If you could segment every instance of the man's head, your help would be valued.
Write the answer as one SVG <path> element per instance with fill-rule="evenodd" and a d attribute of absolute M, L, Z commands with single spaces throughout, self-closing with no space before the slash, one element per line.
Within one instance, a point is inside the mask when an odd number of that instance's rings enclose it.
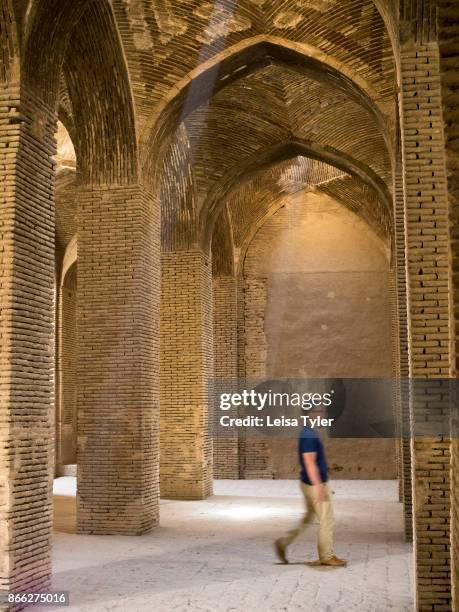
<path fill-rule="evenodd" d="M 327 409 L 325 406 L 321 405 L 319 406 L 315 406 L 311 407 L 311 409 L 307 411 L 307 415 L 311 418 L 327 418 Z"/>

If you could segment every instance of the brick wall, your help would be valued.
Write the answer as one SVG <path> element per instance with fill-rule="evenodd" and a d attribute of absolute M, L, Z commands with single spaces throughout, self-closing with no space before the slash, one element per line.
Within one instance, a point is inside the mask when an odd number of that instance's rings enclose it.
<path fill-rule="evenodd" d="M 267 299 L 267 278 L 253 275 L 244 274 L 244 358 L 245 370 L 244 377 L 248 379 L 264 379 L 266 375 L 267 345 L 265 330 L 265 318 Z M 269 441 L 260 436 L 251 435 L 245 439 L 244 454 L 244 475 L 245 479 L 258 478 L 274 478 L 274 473 L 271 451 Z"/>
<path fill-rule="evenodd" d="M 453 608 L 459 608 L 459 420 L 457 412 L 457 403 L 455 406 L 456 410 L 453 415 L 452 430 L 451 465 L 451 491 L 452 495 L 451 500 L 451 573 Z"/>
<path fill-rule="evenodd" d="M 159 328 L 159 207 L 139 186 L 86 189 L 80 193 L 78 204 L 78 286 L 77 309 L 78 343 L 78 444 L 77 528 L 79 533 L 114 534 L 141 534 L 158 523 L 159 484 L 158 475 L 159 440 L 159 405 L 158 398 L 159 364 L 157 360 Z"/>
<path fill-rule="evenodd" d="M 56 334 L 58 338 L 57 346 L 58 356 L 56 355 L 57 370 L 56 375 L 56 412 L 57 430 L 56 434 L 58 438 L 56 448 L 57 473 L 59 474 L 63 465 L 76 464 L 77 424 L 77 340 L 76 317 L 77 293 L 77 268 L 75 264 L 70 267 L 67 273 L 57 295 L 58 313 Z"/>
<path fill-rule="evenodd" d="M 391 289 L 394 285 L 387 258 L 385 243 L 356 215 L 325 194 L 304 192 L 283 199 L 283 206 L 261 227 L 248 248 L 244 264 L 245 289 L 244 304 L 245 371 L 248 378 L 367 377 L 391 378 L 393 356 L 391 306 L 394 300 Z M 387 439 L 335 438 L 326 441 L 332 478 L 396 478 L 395 442 Z M 298 473 L 296 439 L 271 437 L 265 441 L 251 439 L 247 441 L 245 473 L 270 478 L 296 478 Z"/>
<path fill-rule="evenodd" d="M 453 302 L 454 330 L 454 373 L 457 377 L 459 361 L 459 141 L 457 137 L 458 130 L 459 76 L 458 66 L 459 58 L 457 3 L 453 0 L 438 0 L 438 32 L 440 56 L 440 68 L 442 87 L 442 105 L 445 124 L 446 153 L 451 224 L 450 229 L 453 279 L 451 297 Z M 459 405 L 455 401 L 452 406 L 453 410 L 452 419 L 451 476 L 451 531 L 452 557 L 451 561 L 453 594 L 453 607 L 459 608 L 459 425 Z"/>
<path fill-rule="evenodd" d="M 221 379 L 225 381 L 237 378 L 237 280 L 232 276 L 214 276 L 213 281 L 213 322 L 214 344 L 214 370 L 216 379 Z M 229 435 L 213 438 L 213 473 L 215 478 L 226 478 L 235 479 L 239 478 L 239 442 L 238 435 Z"/>
<path fill-rule="evenodd" d="M 54 312 L 54 168 L 53 164 L 55 120 L 52 112 L 27 92 L 0 86 L 0 258 L 1 272 L 0 305 L 0 538 L 2 545 L 0 560 L 0 591 L 36 590 L 48 587 L 51 568 L 50 550 L 52 521 L 52 468 L 54 448 L 53 440 L 54 348 L 53 336 Z"/>
<path fill-rule="evenodd" d="M 199 251 L 176 251 L 162 253 L 161 270 L 161 459 L 160 468 L 162 497 L 184 499 L 203 499 L 212 493 L 212 442 L 208 425 L 208 382 L 214 376 L 212 313 L 212 272 L 209 257 Z"/>
<path fill-rule="evenodd" d="M 236 275 L 236 296 L 237 318 L 237 375 L 239 380 L 244 380 L 246 375 L 245 372 L 246 365 L 245 360 L 245 282 L 242 274 Z M 242 428 L 239 432 L 238 454 L 239 458 L 239 473 L 241 478 L 245 478 L 246 460 L 246 433 Z"/>
<path fill-rule="evenodd" d="M 406 43 L 401 50 L 401 112 L 405 194 L 406 260 L 408 275 L 408 301 L 410 376 L 417 378 L 433 378 L 448 377 L 451 373 L 449 291 L 448 208 L 438 47 L 433 43 Z M 451 610 L 450 543 L 450 441 L 440 437 L 431 439 L 415 437 L 412 445 L 414 490 L 415 498 L 414 543 L 416 563 L 417 605 L 420 610 Z M 435 395 L 430 401 L 428 396 L 411 397 L 413 422 L 415 429 L 435 408 Z"/>
<path fill-rule="evenodd" d="M 399 474 L 401 489 L 401 496 L 404 507 L 404 516 L 405 536 L 408 542 L 413 540 L 413 501 L 412 497 L 411 432 L 409 408 L 409 365 L 406 278 L 406 270 L 405 251 L 406 247 L 405 232 L 405 211 L 402 168 L 400 159 L 398 158 L 394 181 L 394 254 L 396 279 L 397 325 L 394 331 L 397 342 L 397 370 L 396 375 L 399 379 L 398 389 L 398 414 L 400 430 L 399 459 Z"/>

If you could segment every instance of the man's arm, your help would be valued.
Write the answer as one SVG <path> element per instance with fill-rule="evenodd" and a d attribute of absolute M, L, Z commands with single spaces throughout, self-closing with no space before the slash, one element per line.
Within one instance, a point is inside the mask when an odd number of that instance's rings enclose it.
<path fill-rule="evenodd" d="M 317 462 L 317 452 L 305 452 L 302 456 L 307 473 L 309 478 L 311 482 L 315 487 L 315 495 L 317 503 L 327 501 L 327 497 L 325 488 L 323 483 L 321 479 L 319 468 Z"/>

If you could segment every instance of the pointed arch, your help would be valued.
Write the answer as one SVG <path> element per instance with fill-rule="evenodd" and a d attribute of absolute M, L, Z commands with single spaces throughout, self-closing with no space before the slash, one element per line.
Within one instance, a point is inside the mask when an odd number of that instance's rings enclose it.
<path fill-rule="evenodd" d="M 137 171 L 137 147 L 133 100 L 124 54 L 110 3 L 106 0 L 84 0 L 77 2 L 70 0 L 35 0 L 28 10 L 25 32 L 24 55 L 22 62 L 24 89 L 44 102 L 56 113 L 63 72 L 72 106 L 78 167 L 81 182 L 92 184 L 128 184 L 136 181 Z"/>
<path fill-rule="evenodd" d="M 259 35 L 242 41 L 221 52 L 192 70 L 175 85 L 156 108 L 145 131 L 145 136 L 141 146 L 141 164 L 145 175 L 154 182 L 155 170 L 152 152 L 155 152 L 154 158 L 158 159 L 164 141 L 168 133 L 194 110 L 228 85 L 271 63 L 280 63 L 296 70 L 315 80 L 318 80 L 340 90 L 371 113 L 388 146 L 392 143 L 388 118 L 392 110 L 379 100 L 379 96 L 372 86 L 344 63 L 312 46 L 273 36 Z"/>
<path fill-rule="evenodd" d="M 234 242 L 231 221 L 226 204 L 221 211 L 215 223 L 211 238 L 212 260 L 212 268 L 214 276 L 233 276 L 235 268 L 234 254 Z"/>
<path fill-rule="evenodd" d="M 20 76 L 20 47 L 19 34 L 14 10 L 12 0 L 3 0 L 0 12 L 0 82 L 9 83 L 18 83 Z"/>
<path fill-rule="evenodd" d="M 293 139 L 285 143 L 281 143 L 250 160 L 245 160 L 237 167 L 232 168 L 227 174 L 209 193 L 200 211 L 200 224 L 203 247 L 208 251 L 215 221 L 227 197 L 234 187 L 241 182 L 249 179 L 256 174 L 289 159 L 300 156 L 307 157 L 329 164 L 360 180 L 373 190 L 382 204 L 389 219 L 392 217 L 392 204 L 391 195 L 385 183 L 372 169 L 338 150 L 331 147 L 323 146 L 313 142 Z"/>

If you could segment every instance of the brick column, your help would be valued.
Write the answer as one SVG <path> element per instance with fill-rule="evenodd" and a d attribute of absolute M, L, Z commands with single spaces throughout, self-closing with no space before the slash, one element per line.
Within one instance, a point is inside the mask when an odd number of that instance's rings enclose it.
<path fill-rule="evenodd" d="M 242 274 L 238 274 L 236 278 L 237 333 L 237 375 L 239 379 L 246 379 L 245 345 L 245 281 Z M 239 472 L 240 478 L 245 478 L 246 468 L 246 457 L 247 439 L 245 430 L 241 429 L 239 433 L 238 453 L 239 461 Z"/>
<path fill-rule="evenodd" d="M 56 356 L 56 391 L 55 396 L 56 424 L 56 475 L 62 475 L 66 473 L 64 466 L 76 463 L 77 419 L 77 365 L 76 361 L 77 351 L 76 311 L 77 291 L 76 263 L 68 271 L 62 284 L 56 294 L 57 307 L 56 324 L 57 347 Z"/>
<path fill-rule="evenodd" d="M 212 493 L 212 442 L 208 426 L 208 382 L 213 376 L 212 284 L 211 265 L 208 256 L 199 251 L 178 251 L 162 253 L 161 319 L 161 497 L 181 499 L 203 499 Z"/>
<path fill-rule="evenodd" d="M 401 109 L 405 202 L 405 221 L 407 240 L 408 313 L 409 329 L 410 373 L 413 378 L 446 378 L 451 374 L 449 289 L 448 208 L 439 68 L 438 46 L 432 43 L 416 44 L 403 45 L 401 55 Z M 451 610 L 450 543 L 450 468 L 449 464 L 450 440 L 440 438 L 415 438 L 412 443 L 413 457 L 413 476 L 415 500 L 414 539 L 416 566 L 417 604 L 419 610 Z M 435 407 L 435 396 L 430 403 L 429 396 L 411 397 L 414 430 Z"/>
<path fill-rule="evenodd" d="M 457 379 L 459 368 L 459 140 L 457 136 L 457 110 L 459 103 L 459 74 L 457 69 L 459 58 L 459 49 L 457 43 L 457 0 L 438 0 L 438 35 L 440 51 L 440 71 L 442 83 L 442 102 L 445 125 L 447 163 L 451 221 L 451 238 L 454 314 L 454 339 L 455 375 Z M 451 458 L 451 472 L 452 476 L 451 491 L 451 558 L 453 610 L 459 609 L 459 402 L 456 401 L 451 424 L 452 439 Z"/>
<path fill-rule="evenodd" d="M 24 91 L 0 86 L 0 262 L 1 266 L 0 307 L 0 591 L 36 591 L 48 588 L 51 568 L 50 551 L 52 523 L 52 487 L 54 440 L 53 406 L 54 384 L 54 180 L 55 118 L 52 111 Z"/>
<path fill-rule="evenodd" d="M 400 440 L 399 452 L 402 501 L 404 508 L 404 527 L 406 540 L 410 542 L 413 540 L 413 503 L 411 469 L 411 429 L 409 407 L 409 360 L 408 337 L 407 303 L 406 264 L 405 215 L 405 211 L 402 168 L 400 159 L 395 173 L 394 182 L 395 265 L 396 281 L 398 353 L 398 370 L 397 375 L 399 379 L 398 389 Z"/>
<path fill-rule="evenodd" d="M 456 403 L 456 409 L 452 415 L 452 424 L 451 474 L 452 478 L 451 487 L 452 498 L 451 503 L 451 522 L 452 526 L 451 533 L 451 573 L 453 609 L 459 609 L 459 415 Z"/>
<path fill-rule="evenodd" d="M 214 370 L 216 379 L 229 380 L 237 378 L 237 292 L 236 279 L 232 276 L 216 276 L 213 280 L 213 319 L 214 341 Z M 214 438 L 213 446 L 214 478 L 239 479 L 239 438 L 237 434 L 228 436 Z"/>
<path fill-rule="evenodd" d="M 266 378 L 267 342 L 265 331 L 265 319 L 268 293 L 267 278 L 245 275 L 243 279 L 244 285 L 244 332 L 243 330 L 245 377 L 250 381 Z M 271 450 L 266 437 L 258 436 L 248 436 L 246 431 L 244 450 L 244 479 L 273 479 L 273 471 Z"/>
<path fill-rule="evenodd" d="M 96 534 L 142 534 L 157 524 L 159 495 L 158 476 L 159 440 L 158 364 L 159 296 L 159 207 L 139 186 L 88 188 L 80 193 L 78 204 L 78 286 L 77 309 L 78 349 L 78 449 L 77 528 L 79 533 Z"/>

